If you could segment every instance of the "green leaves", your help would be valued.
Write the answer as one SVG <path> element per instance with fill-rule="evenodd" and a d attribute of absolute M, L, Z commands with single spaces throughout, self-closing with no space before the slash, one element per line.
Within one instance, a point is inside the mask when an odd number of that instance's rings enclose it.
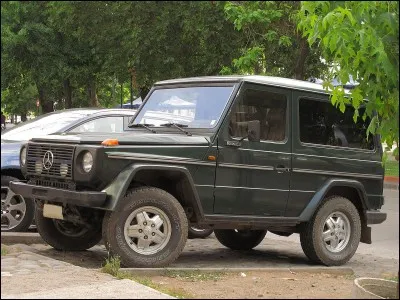
<path fill-rule="evenodd" d="M 348 81 L 350 75 L 358 81 L 358 86 L 350 92 L 349 97 L 344 97 L 338 88 L 332 89 L 331 103 L 337 106 L 343 112 L 347 100 L 357 109 L 367 98 L 366 110 L 362 117 L 364 121 L 368 116 L 372 120 L 367 133 L 379 133 L 383 142 L 391 145 L 399 141 L 398 115 L 399 97 L 399 28 L 398 24 L 399 8 L 398 3 L 390 1 L 384 2 L 361 1 L 331 2 L 318 2 L 304 1 L 298 13 L 299 21 L 298 27 L 308 39 L 312 43 L 318 44 L 322 51 L 324 60 L 332 62 L 340 68 L 331 68 L 327 73 L 327 79 L 337 77 L 343 84 Z M 353 117 L 355 122 L 359 116 L 357 111 Z M 328 90 L 329 86 L 324 83 L 324 88 Z"/>
<path fill-rule="evenodd" d="M 305 39 L 301 37 L 297 30 L 297 13 L 300 7 L 300 2 L 276 1 L 253 1 L 233 2 L 229 1 L 225 3 L 224 8 L 227 19 L 232 22 L 234 28 L 240 32 L 244 42 L 241 46 L 241 56 L 234 59 L 230 67 L 233 73 L 246 74 L 262 74 L 279 76 L 291 78 L 304 79 L 314 76 L 319 76 L 327 66 L 319 60 L 321 52 L 315 47 L 308 47 Z M 263 49 L 261 54 L 260 49 Z"/>

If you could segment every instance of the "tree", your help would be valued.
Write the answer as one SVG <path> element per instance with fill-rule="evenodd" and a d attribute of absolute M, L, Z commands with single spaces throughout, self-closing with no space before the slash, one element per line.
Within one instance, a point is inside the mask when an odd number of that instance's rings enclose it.
<path fill-rule="evenodd" d="M 316 47 L 308 47 L 306 39 L 301 36 L 296 29 L 296 23 L 297 13 L 300 7 L 300 2 L 296 1 L 243 1 L 239 2 L 226 2 L 224 6 L 227 19 L 233 22 L 235 28 L 245 39 L 245 43 L 241 45 L 242 55 L 234 60 L 232 68 L 226 67 L 221 73 L 231 73 L 264 74 L 299 79 L 303 80 L 312 76 L 318 76 L 324 71 L 326 67 L 320 60 L 320 50 Z"/>
<path fill-rule="evenodd" d="M 310 45 L 318 45 L 322 50 L 322 55 L 325 59 L 334 63 L 333 67 L 329 70 L 324 85 L 327 91 L 332 91 L 331 102 L 344 112 L 346 104 L 350 104 L 355 108 L 354 121 L 359 117 L 365 118 L 370 116 L 371 122 L 366 133 L 380 134 L 382 142 L 386 143 L 390 149 L 396 144 L 394 155 L 398 155 L 399 127 L 399 3 L 392 1 L 322 1 L 314 2 L 304 1 L 299 14 L 300 21 L 299 27 L 307 38 Z M 346 96 L 342 86 L 333 87 L 330 81 L 336 77 L 343 83 L 349 82 L 350 75 L 360 84 L 350 92 L 350 97 Z M 366 106 L 365 112 L 362 116 L 358 116 L 358 108 L 362 105 Z"/>

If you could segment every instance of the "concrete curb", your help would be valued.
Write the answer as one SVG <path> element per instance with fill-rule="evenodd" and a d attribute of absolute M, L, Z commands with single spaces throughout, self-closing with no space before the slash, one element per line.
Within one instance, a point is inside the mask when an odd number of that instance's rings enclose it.
<path fill-rule="evenodd" d="M 220 272 L 229 273 L 252 272 L 267 272 L 271 273 L 276 272 L 307 273 L 322 273 L 338 275 L 354 275 L 353 269 L 349 267 L 327 267 L 311 266 L 309 267 L 295 267 L 291 268 L 285 267 L 280 268 L 276 267 L 258 268 L 247 267 L 231 268 L 121 268 L 121 271 L 124 271 L 133 275 L 150 276 L 163 276 L 169 272 L 194 272 L 207 273 Z"/>
<path fill-rule="evenodd" d="M 39 234 L 40 233 L 24 232 L 1 232 L 1 243 L 4 244 L 8 245 L 13 244 L 46 244 Z"/>
<path fill-rule="evenodd" d="M 47 244 L 42 238 L 39 233 L 35 232 L 1 232 L 1 243 L 6 245 L 19 244 L 28 244 L 26 245 L 35 244 Z M 104 245 L 103 240 L 102 240 L 97 244 L 100 245 Z"/>

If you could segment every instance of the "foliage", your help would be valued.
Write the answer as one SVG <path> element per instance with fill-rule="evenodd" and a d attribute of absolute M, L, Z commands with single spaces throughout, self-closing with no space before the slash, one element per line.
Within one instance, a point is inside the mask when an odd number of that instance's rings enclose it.
<path fill-rule="evenodd" d="M 306 40 L 296 31 L 296 18 L 300 3 L 296 1 L 246 1 L 238 2 L 225 2 L 224 9 L 226 14 L 226 18 L 232 22 L 236 30 L 242 34 L 245 41 L 241 46 L 241 56 L 233 60 L 232 67 L 225 66 L 220 73 L 225 74 L 233 73 L 252 74 L 262 74 L 286 77 L 300 79 L 305 79 L 312 76 L 317 77 L 325 70 L 325 66 L 320 60 L 320 52 L 318 47 L 308 47 Z"/>
<path fill-rule="evenodd" d="M 119 279 L 127 279 L 135 281 L 142 284 L 166 294 L 170 295 L 179 299 L 189 298 L 193 298 L 192 295 L 187 293 L 181 289 L 169 288 L 153 282 L 149 277 L 132 276 L 129 272 L 119 270 L 121 263 L 119 256 L 112 256 L 107 258 L 105 263 L 102 268 L 102 272 L 107 273 Z"/>
<path fill-rule="evenodd" d="M 400 162 L 396 161 L 387 160 L 385 163 L 385 176 L 392 176 L 399 177 L 399 163 Z"/>
<path fill-rule="evenodd" d="M 23 103 L 10 105 L 5 102 L 2 106 L 8 113 L 23 113 L 26 103 L 29 110 L 38 96 L 44 113 L 52 110 L 56 102 L 56 108 L 92 106 L 113 107 L 121 102 L 121 95 L 125 104 L 133 90 L 133 99 L 140 95 L 144 96 L 155 81 L 177 77 L 216 75 L 223 66 L 230 63 L 234 57 L 238 55 L 241 36 L 224 17 L 223 6 L 210 1 L 190 2 L 182 1 L 174 2 L 76 1 L 42 1 L 38 2 L 2 1 L 1 5 L 2 27 L 2 45 L 1 54 L 2 62 L 1 85 L 2 95 L 8 95 L 10 101 Z M 10 97 L 22 93 L 21 88 L 27 86 L 34 86 L 37 92 L 32 99 Z"/>
<path fill-rule="evenodd" d="M 317 45 L 323 50 L 322 54 L 325 59 L 334 63 L 327 75 L 324 85 L 327 90 L 332 91 L 332 103 L 344 111 L 346 104 L 350 104 L 355 108 L 366 105 L 365 115 L 358 116 L 358 109 L 355 110 L 354 121 L 359 117 L 371 117 L 371 123 L 366 132 L 381 134 L 381 141 L 387 143 L 389 150 L 393 144 L 398 145 L 393 154 L 398 155 L 399 130 L 398 126 L 399 120 L 399 3 L 392 1 L 320 1 L 314 2 L 304 1 L 299 12 L 299 27 L 307 38 L 310 45 Z M 347 83 L 351 75 L 359 84 L 355 89 L 351 90 L 351 94 L 348 98 L 341 86 L 334 87 L 330 82 L 333 78 L 337 78 L 343 83 Z"/>

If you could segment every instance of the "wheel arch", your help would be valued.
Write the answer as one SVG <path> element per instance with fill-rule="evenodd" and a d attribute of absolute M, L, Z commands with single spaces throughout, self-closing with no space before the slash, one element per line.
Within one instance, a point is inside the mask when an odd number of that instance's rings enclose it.
<path fill-rule="evenodd" d="M 104 190 L 108 195 L 104 209 L 114 210 L 121 199 L 130 188 L 137 186 L 150 186 L 160 188 L 173 195 L 180 203 L 189 214 L 190 220 L 195 222 L 204 218 L 204 215 L 198 194 L 191 175 L 188 169 L 182 166 L 174 166 L 150 164 L 132 164 L 125 168 Z M 193 213 L 190 212 L 191 208 Z"/>
<path fill-rule="evenodd" d="M 364 188 L 362 184 L 358 181 L 354 180 L 334 179 L 330 179 L 316 192 L 310 202 L 302 212 L 299 218 L 300 222 L 305 222 L 309 221 L 325 198 L 335 195 L 344 197 L 351 201 L 355 206 L 360 214 L 361 220 L 364 225 L 366 217 L 366 211 L 369 207 L 368 198 Z"/>
<path fill-rule="evenodd" d="M 20 169 L 16 168 L 2 168 L 1 171 L 1 176 L 9 176 L 14 177 L 20 180 L 25 180 L 25 179 Z"/>

